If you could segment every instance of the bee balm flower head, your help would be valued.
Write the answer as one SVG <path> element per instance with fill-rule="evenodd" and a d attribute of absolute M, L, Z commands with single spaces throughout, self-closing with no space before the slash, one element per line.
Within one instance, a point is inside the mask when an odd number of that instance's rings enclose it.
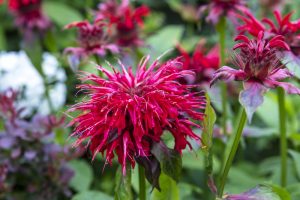
<path fill-rule="evenodd" d="M 207 16 L 206 20 L 214 24 L 218 23 L 221 17 L 225 16 L 229 18 L 233 21 L 235 21 L 235 13 L 238 12 L 243 12 L 248 11 L 248 9 L 244 0 L 211 0 L 211 1 L 208 5 L 202 6 L 200 7 L 199 12 L 200 17 L 206 11 L 208 12 L 208 16 Z"/>
<path fill-rule="evenodd" d="M 41 6 L 42 6 L 42 0 L 9 0 L 8 5 L 10 11 L 15 17 L 15 21 L 16 25 L 22 29 L 24 31 L 32 31 L 36 30 L 42 32 L 46 30 L 50 27 L 51 24 L 49 19 L 43 14 Z"/>
<path fill-rule="evenodd" d="M 96 16 L 96 21 L 104 21 L 108 22 L 108 28 L 110 29 L 111 35 L 115 38 L 116 42 L 119 46 L 126 47 L 133 47 L 142 46 L 144 43 L 140 38 L 139 26 L 143 26 L 143 17 L 147 16 L 150 12 L 149 8 L 143 5 L 137 8 L 132 8 L 128 0 L 124 0 L 119 4 L 114 0 L 109 0 L 99 4 L 99 10 Z"/>
<path fill-rule="evenodd" d="M 300 90 L 291 84 L 284 82 L 279 82 L 282 80 L 293 76 L 288 69 L 283 66 L 277 56 L 278 51 L 282 49 L 289 50 L 289 46 L 284 41 L 283 36 L 276 36 L 268 40 L 264 38 L 264 32 L 260 32 L 257 38 L 251 40 L 247 37 L 243 35 L 236 36 L 236 40 L 243 41 L 234 46 L 234 49 L 240 49 L 236 56 L 235 63 L 239 69 L 235 69 L 225 66 L 215 72 L 211 84 L 214 84 L 218 80 L 235 80 L 244 82 L 244 89 L 240 94 L 240 103 L 245 107 L 249 120 L 251 120 L 253 114 L 257 107 L 263 103 L 263 95 L 267 90 L 269 88 L 282 87 L 289 93 L 296 94 L 300 94 Z"/>
<path fill-rule="evenodd" d="M 71 111 L 77 110 L 83 112 L 70 123 L 75 126 L 73 135 L 78 137 L 77 144 L 80 144 L 83 140 L 88 140 L 90 149 L 94 156 L 99 152 L 105 154 L 107 163 L 111 164 L 114 155 L 117 155 L 119 163 L 123 166 L 123 173 L 126 173 L 126 163 L 129 161 L 134 168 L 136 158 L 146 157 L 151 156 L 151 147 L 153 143 L 161 142 L 161 137 L 164 130 L 170 131 L 175 139 L 175 144 L 174 149 L 180 152 L 189 144 L 187 137 L 196 140 L 200 139 L 192 130 L 192 126 L 200 127 L 190 120 L 203 120 L 203 114 L 201 111 L 205 105 L 205 98 L 199 93 L 191 93 L 188 86 L 182 85 L 176 81 L 180 77 L 194 73 L 187 70 L 180 70 L 179 68 L 182 63 L 175 59 L 159 65 L 157 60 L 146 69 L 149 56 L 140 63 L 135 74 L 120 63 L 123 70 L 119 71 L 112 66 L 113 73 L 101 67 L 98 68 L 106 75 L 107 80 L 92 74 L 83 78 L 84 81 L 88 81 L 93 83 L 80 85 L 79 88 L 87 91 L 89 99 L 74 106 Z"/>
<path fill-rule="evenodd" d="M 82 21 L 80 22 L 75 22 L 70 24 L 65 27 L 68 29 L 73 28 L 77 28 L 78 30 L 78 41 L 79 47 L 72 47 L 66 48 L 64 52 L 71 55 L 70 58 L 71 58 L 70 62 L 71 66 L 74 66 L 73 62 L 77 62 L 78 60 L 86 58 L 93 55 L 102 57 L 106 55 L 107 51 L 109 51 L 113 53 L 119 53 L 119 49 L 116 44 L 112 44 L 107 35 L 104 29 L 104 24 L 98 23 L 100 24 L 92 24 L 86 21 Z M 77 66 L 73 67 L 77 69 Z"/>

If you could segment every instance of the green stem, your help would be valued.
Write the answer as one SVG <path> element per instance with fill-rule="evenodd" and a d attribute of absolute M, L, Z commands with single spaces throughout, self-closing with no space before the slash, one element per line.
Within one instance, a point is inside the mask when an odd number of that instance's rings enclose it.
<path fill-rule="evenodd" d="M 287 178 L 287 147 L 286 128 L 286 122 L 285 103 L 285 94 L 283 88 L 278 87 L 277 90 L 278 100 L 279 118 L 279 122 L 280 140 L 280 144 L 281 164 L 281 186 L 284 187 L 286 186 Z"/>
<path fill-rule="evenodd" d="M 246 123 L 247 117 L 245 110 L 243 110 L 236 133 L 231 149 L 231 150 L 227 159 L 224 170 L 221 177 L 219 189 L 218 194 L 220 198 L 224 195 L 223 194 L 224 189 L 228 174 L 232 164 L 234 158 L 238 148 L 240 139 L 242 135 L 243 130 Z"/>
<path fill-rule="evenodd" d="M 226 18 L 224 17 L 222 17 L 217 25 L 217 27 L 216 28 L 219 35 L 220 53 L 220 66 L 224 66 L 226 61 Z M 227 118 L 227 87 L 226 83 L 222 83 L 221 86 L 222 107 L 222 116 L 223 114 L 222 121 L 222 126 L 223 132 L 226 136 L 227 134 L 227 124 L 226 126 Z"/>
<path fill-rule="evenodd" d="M 145 172 L 143 167 L 139 165 L 138 167 L 139 173 L 139 199 L 142 200 L 146 200 L 146 187 L 145 176 Z"/>

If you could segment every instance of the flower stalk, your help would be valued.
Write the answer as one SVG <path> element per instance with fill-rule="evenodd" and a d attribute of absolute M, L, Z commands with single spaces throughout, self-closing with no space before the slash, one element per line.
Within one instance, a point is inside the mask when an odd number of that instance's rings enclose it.
<path fill-rule="evenodd" d="M 144 168 L 140 165 L 138 165 L 139 179 L 139 199 L 142 200 L 146 200 L 146 187 L 145 176 L 145 172 Z"/>
<path fill-rule="evenodd" d="M 247 117 L 245 110 L 243 108 L 243 111 L 241 115 L 239 123 L 234 140 L 232 145 L 231 150 L 226 162 L 224 170 L 222 174 L 220 183 L 219 188 L 218 195 L 220 198 L 224 195 L 223 194 L 224 189 L 228 174 L 232 164 L 234 158 L 238 148 L 240 139 L 242 135 L 243 130 L 246 123 Z"/>
<path fill-rule="evenodd" d="M 286 128 L 286 123 L 285 104 L 285 96 L 284 89 L 280 87 L 278 87 L 277 90 L 278 100 L 279 118 L 279 122 L 280 140 L 280 144 L 281 164 L 281 186 L 284 187 L 286 186 L 287 172 L 287 147 Z"/>
<path fill-rule="evenodd" d="M 226 54 L 225 49 L 226 51 L 226 18 L 224 17 L 222 17 L 217 25 L 217 31 L 219 35 L 220 53 L 220 66 L 224 66 L 225 64 Z M 227 128 L 226 124 L 227 118 L 227 87 L 226 83 L 222 83 L 221 85 L 221 89 L 222 107 L 222 123 L 222 129 L 225 136 L 227 133 Z"/>

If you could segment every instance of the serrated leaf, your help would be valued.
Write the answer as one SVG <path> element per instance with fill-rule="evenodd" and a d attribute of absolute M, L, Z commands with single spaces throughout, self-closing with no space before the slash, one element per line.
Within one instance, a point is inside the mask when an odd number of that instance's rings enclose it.
<path fill-rule="evenodd" d="M 96 191 L 85 191 L 75 195 L 72 199 L 73 200 L 92 200 L 96 199 L 107 200 L 113 200 L 113 197 L 110 196 L 102 192 Z"/>
<path fill-rule="evenodd" d="M 154 51 L 151 53 L 152 57 L 152 58 L 156 58 L 168 50 L 169 50 L 172 48 L 179 42 L 184 30 L 185 29 L 181 26 L 170 25 L 168 26 L 167 26 L 161 30 L 156 34 L 152 36 L 147 40 L 147 44 L 151 45 L 151 49 Z M 149 52 L 146 53 L 149 54 Z"/>
<path fill-rule="evenodd" d="M 132 200 L 133 198 L 131 186 L 131 169 L 129 165 L 127 165 L 126 170 L 126 175 L 123 175 L 122 173 L 122 169 L 123 168 L 119 167 L 116 174 L 116 179 L 115 198 L 113 199 L 118 200 Z"/>
<path fill-rule="evenodd" d="M 182 160 L 181 156 L 176 150 L 170 149 L 162 142 L 158 143 L 154 143 L 151 148 L 151 153 L 157 158 L 161 165 L 162 172 L 169 176 L 174 180 L 177 182 L 179 181 L 179 178 L 181 174 L 182 164 Z"/>
<path fill-rule="evenodd" d="M 162 173 L 162 174 L 160 175 L 159 182 L 161 186 L 161 191 L 159 191 L 156 189 L 152 192 L 150 200 L 179 200 L 179 190 L 177 186 L 175 181 L 173 180 L 168 176 Z"/>
<path fill-rule="evenodd" d="M 83 160 L 74 160 L 70 162 L 70 167 L 74 170 L 75 174 L 73 178 L 71 179 L 70 186 L 75 190 L 79 192 L 86 191 L 89 189 L 93 179 L 93 172 L 89 164 Z"/>
<path fill-rule="evenodd" d="M 58 2 L 52 1 L 47 1 L 43 3 L 43 8 L 47 15 L 48 16 L 58 25 L 62 27 L 63 27 L 68 24 L 75 21 L 81 21 L 83 18 L 81 14 L 76 10 L 66 4 Z"/>

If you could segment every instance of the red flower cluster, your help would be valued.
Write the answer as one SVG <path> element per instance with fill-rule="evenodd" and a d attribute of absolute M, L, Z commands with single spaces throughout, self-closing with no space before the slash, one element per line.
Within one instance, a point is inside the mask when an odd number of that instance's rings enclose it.
<path fill-rule="evenodd" d="M 111 34 L 115 39 L 117 44 L 121 46 L 126 47 L 130 46 L 132 47 L 139 46 L 143 45 L 143 41 L 140 39 L 139 34 L 138 26 L 143 26 L 143 17 L 147 16 L 151 12 L 147 6 L 143 6 L 133 9 L 130 5 L 128 0 L 122 0 L 122 4 L 117 4 L 116 0 L 109 0 L 99 4 L 99 9 L 96 15 L 96 21 L 102 21 L 108 22 Z"/>
<path fill-rule="evenodd" d="M 208 83 L 211 79 L 213 72 L 219 68 L 219 64 L 220 60 L 219 55 L 219 48 L 216 46 L 206 53 L 206 51 L 203 44 L 199 43 L 196 47 L 194 51 L 192 56 L 190 56 L 188 52 L 179 45 L 177 45 L 177 48 L 181 55 L 181 60 L 183 63 L 183 69 L 186 70 L 191 70 L 195 72 L 196 74 L 195 80 L 187 80 L 190 84 L 190 82 L 199 83 L 204 83 L 202 84 Z"/>
<path fill-rule="evenodd" d="M 49 28 L 51 24 L 49 19 L 43 14 L 41 6 L 42 4 L 42 0 L 9 0 L 8 5 L 10 11 L 15 17 L 15 22 L 18 27 L 25 31 L 31 31 L 35 30 L 40 31 L 44 31 Z"/>
<path fill-rule="evenodd" d="M 205 108 L 205 97 L 199 93 L 193 93 L 189 91 L 190 86 L 182 85 L 176 81 L 179 78 L 188 75 L 193 75 L 192 71 L 180 69 L 182 63 L 177 59 L 171 60 L 161 64 L 157 61 L 153 62 L 147 70 L 148 57 L 142 61 L 138 67 L 135 76 L 131 69 L 127 70 L 121 62 L 122 71 L 121 72 L 112 67 L 113 73 L 101 67 L 97 68 L 107 76 L 108 80 L 104 79 L 92 74 L 84 77 L 82 80 L 92 82 L 94 84 L 83 84 L 79 88 L 87 91 L 90 98 L 89 100 L 76 105 L 69 111 L 82 111 L 82 114 L 72 120 L 71 125 L 75 125 L 75 129 L 73 135 L 78 137 L 77 144 L 83 143 L 81 142 L 89 138 L 90 149 L 94 156 L 99 152 L 103 154 L 106 152 L 106 161 L 111 164 L 115 152 L 119 162 L 123 167 L 123 173 L 126 173 L 126 163 L 129 161 L 134 168 L 136 158 L 147 157 L 152 155 L 150 151 L 153 144 L 160 142 L 164 130 L 170 131 L 175 139 L 175 144 L 174 149 L 180 152 L 189 144 L 187 137 L 196 140 L 201 139 L 193 132 L 192 127 L 200 127 L 189 119 L 202 120 L 204 115 L 201 110 Z"/>
<path fill-rule="evenodd" d="M 199 9 L 198 13 L 201 17 L 205 11 L 209 13 L 206 19 L 209 23 L 210 22 L 214 24 L 217 24 L 222 16 L 225 16 L 231 19 L 231 21 L 235 21 L 235 15 L 238 11 L 243 13 L 247 11 L 249 11 L 244 0 L 211 0 L 211 1 L 208 5 L 202 6 Z"/>
<path fill-rule="evenodd" d="M 257 107 L 263 103 L 263 95 L 267 90 L 269 88 L 282 87 L 289 93 L 296 94 L 300 94 L 300 90 L 291 84 L 279 81 L 293 76 L 280 62 L 279 58 L 277 56 L 277 52 L 280 50 L 289 50 L 289 46 L 284 41 L 284 37 L 280 35 L 273 37 L 268 40 L 264 38 L 264 32 L 260 31 L 257 38 L 251 40 L 247 37 L 243 35 L 236 36 L 236 40 L 243 41 L 234 46 L 234 49 L 240 49 L 236 56 L 235 65 L 240 68 L 238 70 L 225 66 L 215 72 L 213 80 L 210 82 L 213 84 L 218 80 L 235 80 L 244 82 L 244 89 L 240 94 L 240 102 L 245 107 L 249 120 L 251 120 L 253 114 Z"/>
<path fill-rule="evenodd" d="M 67 48 L 65 49 L 65 53 L 71 53 L 75 58 L 80 59 L 85 58 L 90 55 L 105 56 L 107 50 L 111 51 L 113 53 L 117 53 L 119 52 L 119 48 L 115 44 L 109 43 L 111 42 L 108 37 L 103 28 L 104 24 L 90 24 L 90 23 L 86 21 L 83 21 L 79 22 L 75 22 L 70 24 L 66 26 L 67 29 L 72 28 L 78 28 L 79 35 L 78 37 L 79 47 Z"/>
<path fill-rule="evenodd" d="M 277 22 L 273 22 L 271 19 L 265 18 L 261 21 L 257 20 L 250 12 L 245 12 L 246 16 L 238 16 L 243 20 L 245 24 L 239 27 L 238 30 L 242 32 L 247 32 L 256 37 L 257 37 L 260 31 L 264 31 L 267 38 L 279 35 L 281 35 L 284 37 L 284 41 L 288 44 L 291 50 L 296 56 L 300 56 L 300 21 L 293 22 L 290 20 L 292 13 L 290 13 L 284 16 L 281 15 L 279 11 L 274 11 L 274 15 Z"/>

